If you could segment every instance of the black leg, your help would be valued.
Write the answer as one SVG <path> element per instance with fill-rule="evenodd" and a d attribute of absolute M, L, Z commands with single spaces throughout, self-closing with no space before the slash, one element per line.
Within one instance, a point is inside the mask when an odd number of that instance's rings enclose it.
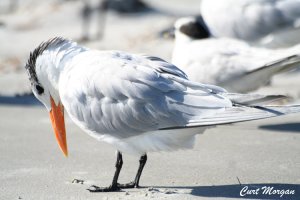
<path fill-rule="evenodd" d="M 139 187 L 139 183 L 142 172 L 147 160 L 147 156 L 145 153 L 144 155 L 140 157 L 139 164 L 140 162 L 139 166 L 136 176 L 133 182 L 132 182 L 125 184 L 118 184 L 118 187 L 121 188 L 137 188 Z"/>
<path fill-rule="evenodd" d="M 117 154 L 117 160 L 115 165 L 116 169 L 113 179 L 112 184 L 108 187 L 100 187 L 93 185 L 89 188 L 86 190 L 89 190 L 91 192 L 108 192 L 119 191 L 120 189 L 120 188 L 117 183 L 118 179 L 123 163 L 122 155 L 121 152 L 118 151 Z"/>

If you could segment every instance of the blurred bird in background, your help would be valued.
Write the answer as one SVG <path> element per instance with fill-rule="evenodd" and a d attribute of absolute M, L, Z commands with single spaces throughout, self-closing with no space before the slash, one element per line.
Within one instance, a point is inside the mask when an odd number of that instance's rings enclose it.
<path fill-rule="evenodd" d="M 16 11 L 18 8 L 18 4 L 19 2 L 18 1 L 20 0 L 10 0 L 9 11 L 12 12 Z"/>
<path fill-rule="evenodd" d="M 221 86 L 232 92 L 248 92 L 256 89 L 269 83 L 274 75 L 298 68 L 300 67 L 300 45 L 284 49 L 275 50 L 263 48 L 252 47 L 241 40 L 226 38 L 217 38 L 203 39 L 206 35 L 198 19 L 194 17 L 185 17 L 177 20 L 175 24 L 175 43 L 172 56 L 172 63 L 179 67 L 186 72 L 188 76 L 191 80 L 210 84 L 222 85 Z"/>
<path fill-rule="evenodd" d="M 120 14 L 126 14 L 142 12 L 150 10 L 150 8 L 147 4 L 140 0 L 100 0 L 96 3 L 89 0 L 85 0 L 82 7 L 81 11 L 82 21 L 82 36 L 80 41 L 84 42 L 89 41 L 94 39 L 99 41 L 103 36 L 105 28 L 105 22 L 107 15 L 107 11 L 111 10 Z M 95 14 L 97 17 L 96 23 L 97 29 L 95 36 L 92 35 L 91 24 L 93 20 Z"/>
<path fill-rule="evenodd" d="M 108 10 L 112 10 L 116 12 L 126 14 L 143 12 L 149 10 L 150 10 L 150 8 L 146 3 L 141 0 L 106 0 L 102 1 L 102 7 L 103 7 Z"/>
<path fill-rule="evenodd" d="M 221 0 L 223 1 L 216 0 L 201 0 L 201 14 L 203 18 L 203 26 L 207 28 L 211 36 L 219 38 L 222 37 L 226 37 L 240 39 L 248 42 L 253 45 L 261 46 L 271 48 L 290 47 L 300 42 L 300 0 Z"/>
<path fill-rule="evenodd" d="M 86 0 L 85 0 L 82 7 L 81 11 L 82 23 L 82 36 L 80 40 L 80 41 L 85 42 L 93 40 L 98 40 L 102 39 L 105 29 L 105 23 L 107 12 L 107 10 L 104 4 L 101 0 L 95 4 L 90 1 Z M 91 26 L 94 16 L 95 14 L 97 18 L 96 23 L 96 30 L 97 28 L 95 35 L 92 34 Z"/>

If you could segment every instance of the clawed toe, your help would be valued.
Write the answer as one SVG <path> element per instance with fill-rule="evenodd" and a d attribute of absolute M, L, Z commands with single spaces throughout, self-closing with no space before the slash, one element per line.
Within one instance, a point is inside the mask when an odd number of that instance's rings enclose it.
<path fill-rule="evenodd" d="M 120 187 L 116 186 L 112 186 L 112 185 L 108 187 L 99 187 L 95 185 L 91 185 L 93 186 L 90 186 L 87 190 L 91 192 L 111 192 L 120 191 Z"/>
<path fill-rule="evenodd" d="M 129 182 L 131 183 L 121 184 L 118 183 L 117 186 L 120 188 L 126 189 L 127 188 L 138 188 L 139 186 L 134 182 Z"/>
<path fill-rule="evenodd" d="M 91 192 L 114 192 L 122 190 L 120 189 L 133 188 L 138 188 L 140 187 L 139 184 L 140 177 L 147 160 L 147 155 L 145 154 L 141 156 L 139 161 L 140 163 L 135 179 L 131 182 L 126 184 L 121 184 L 117 183 L 118 179 L 123 163 L 122 154 L 118 150 L 117 155 L 117 160 L 115 165 L 116 169 L 113 179 L 112 183 L 113 184 L 108 187 L 99 187 L 95 185 L 91 185 L 87 190 Z M 83 181 L 79 182 L 81 181 L 75 180 L 74 182 L 83 184 Z"/>

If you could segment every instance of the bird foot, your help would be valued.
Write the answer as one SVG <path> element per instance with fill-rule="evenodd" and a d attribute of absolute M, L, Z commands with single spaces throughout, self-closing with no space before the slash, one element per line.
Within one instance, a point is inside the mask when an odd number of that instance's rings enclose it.
<path fill-rule="evenodd" d="M 117 185 L 115 186 L 111 185 L 108 187 L 99 187 L 95 185 L 91 185 L 93 186 L 90 186 L 87 190 L 91 192 L 113 192 L 120 191 L 120 187 Z"/>
<path fill-rule="evenodd" d="M 130 182 L 130 183 L 123 184 L 119 184 L 119 182 L 117 185 L 118 187 L 123 189 L 130 188 L 139 188 L 139 185 L 134 182 Z"/>

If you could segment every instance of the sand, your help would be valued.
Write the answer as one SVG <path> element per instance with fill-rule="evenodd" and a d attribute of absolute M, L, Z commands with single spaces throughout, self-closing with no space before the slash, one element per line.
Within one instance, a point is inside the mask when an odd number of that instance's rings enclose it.
<path fill-rule="evenodd" d="M 255 187 L 275 184 L 275 188 L 295 189 L 299 193 L 300 173 L 299 175 L 300 159 L 299 155 L 300 149 L 300 134 L 299 113 L 283 117 L 214 128 L 197 137 L 195 149 L 168 153 L 148 153 L 148 160 L 140 183 L 143 188 L 139 189 L 125 189 L 119 192 L 107 193 L 91 193 L 86 190 L 90 185 L 109 186 L 114 172 L 115 149 L 107 144 L 96 141 L 78 128 L 68 118 L 66 123 L 69 149 L 69 157 L 65 158 L 57 146 L 47 113 L 42 106 L 27 107 L 21 106 L 0 106 L 1 119 L 0 158 L 0 199 L 179 199 L 229 199 L 239 198 L 239 192 L 244 186 Z M 124 163 L 119 182 L 124 183 L 132 180 L 138 165 L 138 158 L 124 154 Z M 72 183 L 73 179 L 83 180 L 83 183 Z M 284 196 L 290 199 L 297 199 L 296 196 Z M 255 194 L 246 197 L 255 198 Z"/>

